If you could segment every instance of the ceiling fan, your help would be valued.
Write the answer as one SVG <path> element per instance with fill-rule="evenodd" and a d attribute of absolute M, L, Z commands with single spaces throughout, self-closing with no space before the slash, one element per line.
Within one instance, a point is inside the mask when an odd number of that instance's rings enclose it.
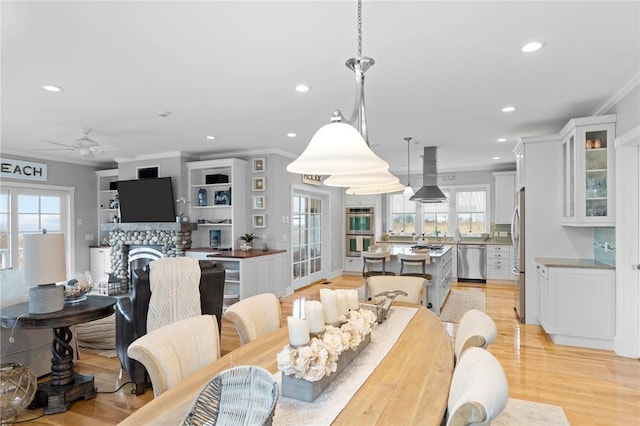
<path fill-rule="evenodd" d="M 88 137 L 92 129 L 82 129 L 84 135 L 80 138 L 74 140 L 72 144 L 67 144 L 46 140 L 46 142 L 63 147 L 63 148 L 37 149 L 40 151 L 53 151 L 57 150 L 64 151 L 79 151 L 82 157 L 91 158 L 98 154 L 117 150 L 117 148 L 112 146 L 101 145 L 96 141 Z"/>

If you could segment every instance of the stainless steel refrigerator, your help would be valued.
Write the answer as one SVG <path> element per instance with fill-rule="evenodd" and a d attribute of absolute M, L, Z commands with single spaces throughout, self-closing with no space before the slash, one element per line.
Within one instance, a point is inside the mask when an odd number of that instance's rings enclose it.
<path fill-rule="evenodd" d="M 525 323 L 525 317 L 526 313 L 525 304 L 526 295 L 525 290 L 525 189 L 523 188 L 516 192 L 515 197 L 516 204 L 512 218 L 511 231 L 512 244 L 514 248 L 514 268 L 511 272 L 518 277 L 518 284 L 514 300 L 514 309 L 516 316 L 521 323 Z"/>

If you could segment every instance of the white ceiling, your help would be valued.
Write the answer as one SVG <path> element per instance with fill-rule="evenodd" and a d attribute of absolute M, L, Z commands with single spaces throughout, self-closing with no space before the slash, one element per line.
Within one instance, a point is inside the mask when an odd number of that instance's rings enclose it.
<path fill-rule="evenodd" d="M 280 150 L 295 158 L 336 108 L 349 118 L 354 104 L 355 76 L 343 63 L 357 52 L 356 0 L 350 1 L 247 2 L 241 1 L 44 2 L 2 1 L 2 153 L 77 162 L 82 159 L 78 151 L 36 151 L 56 147 L 46 142 L 71 143 L 82 136 L 82 128 L 93 128 L 90 138 L 119 150 L 98 155 L 94 161 L 103 163 L 155 153 L 182 151 L 197 155 Z M 439 171 L 503 168 L 513 164 L 512 150 L 519 137 L 556 133 L 570 118 L 591 115 L 640 69 L 640 1 L 500 2 L 363 1 L 363 53 L 377 62 L 366 74 L 366 112 L 371 146 L 402 179 L 407 170 L 407 135 L 421 142 L 411 147 L 411 171 L 421 172 L 422 146 L 438 146 Z M 520 47 L 531 40 L 543 41 L 546 47 L 535 53 L 521 54 Z M 57 84 L 65 89 L 57 94 L 41 90 L 43 84 Z M 297 83 L 307 83 L 312 89 L 303 95 L 293 90 Z M 519 108 L 511 114 L 502 113 L 501 108 L 512 103 Z M 215 142 L 206 140 L 205 135 L 217 135 Z M 296 139 L 287 138 L 288 131 L 297 133 Z"/>

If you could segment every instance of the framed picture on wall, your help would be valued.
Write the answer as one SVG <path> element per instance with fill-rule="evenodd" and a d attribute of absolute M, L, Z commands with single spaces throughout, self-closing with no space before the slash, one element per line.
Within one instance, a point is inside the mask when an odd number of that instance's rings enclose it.
<path fill-rule="evenodd" d="M 256 177 L 252 178 L 252 190 L 255 191 L 266 191 L 266 177 Z"/>
<path fill-rule="evenodd" d="M 253 209 L 256 210 L 262 210 L 266 209 L 266 196 L 262 195 L 258 195 L 260 196 L 254 196 L 252 197 L 253 205 Z"/>
<path fill-rule="evenodd" d="M 254 214 L 253 217 L 253 228 L 265 228 L 266 226 L 266 216 L 263 214 Z"/>
<path fill-rule="evenodd" d="M 252 160 L 252 171 L 255 172 L 262 172 L 266 171 L 266 159 L 264 158 L 256 158 Z"/>

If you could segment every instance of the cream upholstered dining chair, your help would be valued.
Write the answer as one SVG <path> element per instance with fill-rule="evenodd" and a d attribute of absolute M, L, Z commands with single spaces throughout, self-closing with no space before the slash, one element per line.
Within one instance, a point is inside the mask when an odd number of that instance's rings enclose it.
<path fill-rule="evenodd" d="M 407 293 L 407 296 L 399 295 L 394 300 L 416 304 L 424 304 L 426 296 L 426 287 L 430 282 L 423 278 L 410 276 L 371 276 L 366 279 L 369 293 L 373 298 L 379 293 L 388 291 L 401 290 Z"/>
<path fill-rule="evenodd" d="M 499 361 L 485 349 L 474 347 L 467 350 L 454 370 L 449 394 L 446 421 L 446 426 L 455 426 L 488 424 L 502 412 L 507 404 L 509 387 L 505 373 Z"/>
<path fill-rule="evenodd" d="M 214 315 L 201 315 L 180 320 L 150 332 L 131 343 L 127 351 L 129 357 L 135 359 L 143 364 L 149 375 L 153 388 L 155 398 L 179 382 L 187 376 L 220 357 L 220 341 L 217 320 Z"/>
<path fill-rule="evenodd" d="M 241 345 L 248 343 L 279 328 L 281 321 L 281 307 L 279 299 L 275 294 L 269 293 L 264 293 L 245 298 L 230 306 L 222 317 L 233 323 L 239 335 Z"/>
<path fill-rule="evenodd" d="M 279 394 L 278 386 L 271 373 L 262 367 L 250 365 L 244 365 L 222 371 L 207 383 L 201 391 L 183 422 L 183 426 L 199 426 L 219 424 L 226 425 L 271 425 L 273 418 Z"/>
<path fill-rule="evenodd" d="M 464 313 L 460 321 L 456 332 L 454 344 L 454 353 L 456 362 L 458 362 L 463 353 L 470 347 L 478 347 L 485 348 L 495 340 L 497 333 L 497 328 L 495 323 L 489 315 L 482 311 L 474 309 L 470 309 Z"/>

